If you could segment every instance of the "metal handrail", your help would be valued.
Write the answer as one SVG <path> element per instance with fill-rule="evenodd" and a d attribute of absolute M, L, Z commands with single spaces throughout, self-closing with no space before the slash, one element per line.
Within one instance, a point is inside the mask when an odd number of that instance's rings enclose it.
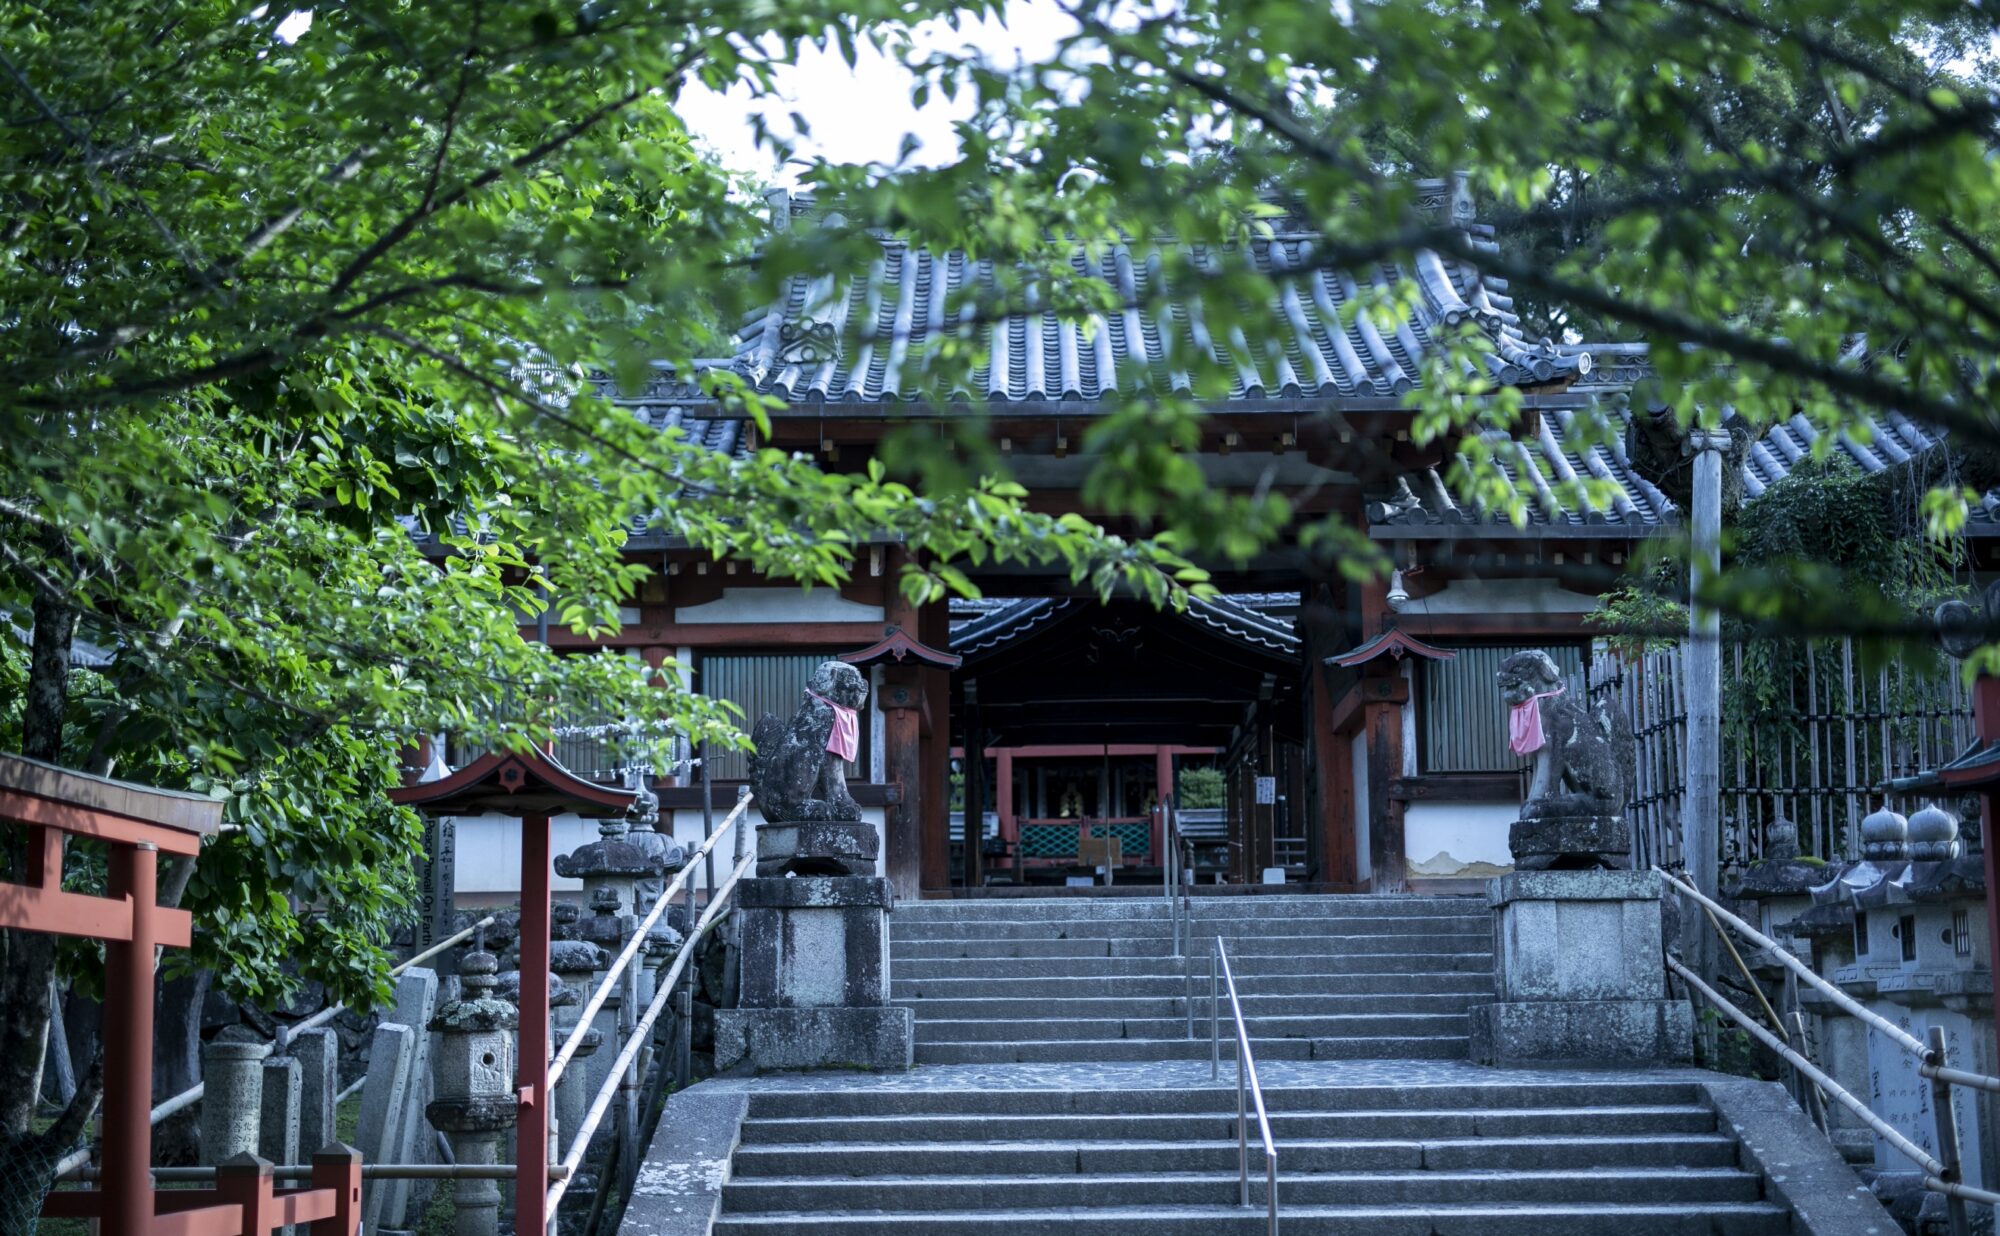
<path fill-rule="evenodd" d="M 1180 831 L 1177 809 L 1168 804 L 1163 804 L 1158 808 L 1163 814 L 1162 839 L 1164 851 L 1162 866 L 1163 891 L 1168 903 L 1169 916 L 1172 926 L 1173 957 L 1184 956 L 1184 941 L 1191 943 L 1191 893 L 1189 885 L 1189 869 L 1184 852 L 1185 841 Z"/>
<path fill-rule="evenodd" d="M 1964 1203 L 1968 1200 L 1990 1205 L 2000 1204 L 2000 1194 L 1962 1184 L 1959 1148 L 1951 1085 L 2000 1092 L 2000 1078 L 1947 1067 L 1947 1041 L 1942 1027 L 1930 1026 L 1928 1045 L 1861 1005 L 1853 997 L 1797 959 L 1787 947 L 1767 936 L 1693 886 L 1656 866 L 1651 869 L 1676 890 L 1707 910 L 1711 926 L 1727 944 L 1724 921 L 1830 999 L 1838 1007 L 1879 1031 L 1918 1059 L 1918 1074 L 1932 1081 L 1932 1110 L 1938 1154 L 1933 1156 L 1894 1128 L 1815 1064 L 1716 991 L 1678 959 L 1668 954 L 1665 965 L 1693 990 L 1813 1082 L 1824 1093 L 1857 1116 L 1894 1149 L 1917 1165 L 1924 1173 L 1924 1188 L 1946 1195 L 1953 1236 L 1968 1236 L 1969 1222 Z"/>
<path fill-rule="evenodd" d="M 679 894 L 697 868 L 698 861 L 708 858 L 716 844 L 742 816 L 753 798 L 749 786 L 738 788 L 738 801 L 730 814 L 684 862 L 680 869 L 655 900 L 654 906 L 633 931 L 630 938 L 603 974 L 549 1068 L 547 1086 L 553 1089 L 577 1051 L 591 1033 L 593 1020 L 617 986 L 624 971 L 646 942 L 653 927 L 667 911 L 674 897 Z"/>
<path fill-rule="evenodd" d="M 1211 1000 L 1212 1028 L 1211 1081 L 1219 1080 L 1220 1036 L 1220 981 L 1226 992 L 1233 1019 L 1237 1053 L 1237 1127 L 1239 1147 L 1239 1205 L 1250 1206 L 1247 1127 L 1249 1110 L 1253 1104 L 1267 1165 L 1268 1236 L 1277 1236 L 1279 1225 L 1277 1153 L 1233 974 L 1221 936 L 1214 937 L 1211 955 Z"/>
<path fill-rule="evenodd" d="M 737 884 L 754 868 L 757 860 L 754 822 L 742 815 L 736 835 L 736 863 L 721 886 L 712 891 L 699 919 L 695 922 L 667 971 L 657 978 L 652 1001 L 625 1038 L 623 1049 L 607 1068 L 604 1079 L 592 1103 L 570 1141 L 569 1150 L 560 1166 L 563 1173 L 547 1191 L 546 1213 L 553 1215 L 588 1151 L 591 1140 L 625 1080 L 625 1074 L 650 1038 L 654 1027 L 696 951 L 696 946 L 722 919 Z M 727 828 L 718 828 L 710 841 L 725 834 Z M 739 799 L 739 813 L 747 797 Z"/>

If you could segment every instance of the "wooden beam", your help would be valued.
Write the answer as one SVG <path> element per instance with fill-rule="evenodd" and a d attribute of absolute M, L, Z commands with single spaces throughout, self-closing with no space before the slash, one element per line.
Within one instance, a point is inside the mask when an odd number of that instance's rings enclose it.
<path fill-rule="evenodd" d="M 895 783 L 876 783 L 849 781 L 850 795 L 858 805 L 865 807 L 882 807 L 895 806 L 903 801 L 902 787 Z M 662 787 L 655 789 L 662 809 L 697 810 L 702 806 L 700 786 Z M 711 806 L 731 809 L 737 801 L 736 788 L 744 783 L 738 781 L 718 781 L 711 784 Z"/>
<path fill-rule="evenodd" d="M 642 648 L 653 645 L 701 648 L 728 647 L 793 647 L 860 648 L 882 640 L 885 623 L 871 622 L 773 623 L 709 623 L 667 624 L 628 628 L 614 635 L 593 639 L 565 630 L 550 630 L 547 644 L 554 649 L 583 651 L 598 648 Z M 523 627 L 524 634 L 534 628 Z"/>
<path fill-rule="evenodd" d="M 108 898 L 13 883 L 0 883 L 0 927 L 112 941 L 130 941 L 133 937 L 133 904 L 130 898 Z M 153 912 L 156 924 L 155 943 L 186 948 L 191 944 L 191 915 L 188 911 L 159 906 Z"/>
<path fill-rule="evenodd" d="M 1389 784 L 1389 798 L 1402 801 L 1440 801 L 1494 803 L 1518 803 L 1522 801 L 1523 784 L 1521 775 L 1516 773 L 1442 774 L 1392 778 Z"/>
<path fill-rule="evenodd" d="M 1428 615 L 1405 613 L 1396 618 L 1395 627 L 1427 639 L 1459 637 L 1504 637 L 1528 640 L 1547 638 L 1574 638 L 1592 633 L 1583 613 L 1493 613 Z"/>
<path fill-rule="evenodd" d="M 1365 677 L 1350 684 L 1345 691 L 1333 701 L 1330 723 L 1333 732 L 1337 734 L 1349 733 L 1360 725 L 1360 711 L 1364 705 L 1372 703 L 1402 704 L 1409 700 L 1409 682 L 1401 677 Z"/>
<path fill-rule="evenodd" d="M 0 820 L 42 826 L 77 835 L 91 836 L 122 845 L 155 844 L 162 852 L 191 856 L 199 852 L 201 836 L 174 828 L 147 824 L 88 808 L 55 801 L 0 786 Z"/>

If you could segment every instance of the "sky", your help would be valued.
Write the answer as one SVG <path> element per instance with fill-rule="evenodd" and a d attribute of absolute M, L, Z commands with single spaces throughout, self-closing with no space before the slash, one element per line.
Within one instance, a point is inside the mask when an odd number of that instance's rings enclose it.
<path fill-rule="evenodd" d="M 856 67 L 850 69 L 836 48 L 821 53 L 810 49 L 779 73 L 779 98 L 754 103 L 746 86 L 721 94 L 696 84 L 682 92 L 676 107 L 693 132 L 733 170 L 751 174 L 780 187 L 793 187 L 802 167 L 780 167 L 771 151 L 757 147 L 751 123 L 752 111 L 761 112 L 774 133 L 796 136 L 788 116 L 797 111 L 811 130 L 797 153 L 846 163 L 895 162 L 906 133 L 918 139 L 911 161 L 923 166 L 950 163 L 958 151 L 953 125 L 969 116 L 972 104 L 964 93 L 954 102 L 934 91 L 923 109 L 913 108 L 909 96 L 915 77 L 897 61 L 859 44 Z M 913 42 L 922 51 L 973 49 L 1001 67 L 1048 61 L 1059 42 L 1076 31 L 1075 23 L 1051 0 L 1007 0 L 1004 22 L 964 23 L 956 32 L 940 24 L 918 30 Z"/>
<path fill-rule="evenodd" d="M 677 109 L 696 136 L 730 168 L 780 187 L 795 187 L 803 165 L 782 165 L 774 152 L 757 144 L 751 117 L 761 114 L 770 130 L 796 143 L 796 159 L 819 157 L 839 163 L 893 163 L 900 157 L 906 133 L 917 140 L 909 161 L 922 167 L 950 163 L 959 151 L 953 126 L 971 115 L 969 92 L 953 100 L 934 90 L 923 108 L 914 107 L 910 95 L 916 77 L 896 58 L 859 43 L 855 65 L 850 67 L 837 48 L 802 51 L 795 63 L 777 71 L 778 96 L 754 101 L 746 85 L 721 93 L 691 82 L 677 99 Z M 1051 61 L 1061 41 L 1075 34 L 1077 25 L 1054 0 L 1006 0 L 1001 20 L 963 21 L 956 30 L 939 21 L 916 29 L 911 40 L 916 52 L 974 52 L 1000 68 Z M 277 27 L 276 36 L 292 43 L 312 28 L 311 8 L 290 11 Z M 809 133 L 801 138 L 790 117 L 795 113 L 804 119 Z"/>

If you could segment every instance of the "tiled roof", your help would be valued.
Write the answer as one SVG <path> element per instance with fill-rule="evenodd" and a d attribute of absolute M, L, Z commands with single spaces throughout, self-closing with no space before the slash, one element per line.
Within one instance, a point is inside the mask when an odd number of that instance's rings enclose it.
<path fill-rule="evenodd" d="M 1498 466 L 1531 497 L 1527 510 L 1530 527 L 1565 527 L 1581 531 L 1602 527 L 1613 536 L 1620 527 L 1640 532 L 1678 524 L 1682 514 L 1662 492 L 1634 470 L 1625 450 L 1621 432 L 1629 414 L 1609 404 L 1600 405 L 1619 431 L 1609 445 L 1581 446 L 1579 420 L 1588 413 L 1568 410 L 1543 410 L 1536 433 L 1499 452 Z M 1369 522 L 1378 528 L 1441 529 L 1451 526 L 1504 525 L 1504 516 L 1460 504 L 1435 467 L 1401 478 L 1394 495 L 1367 504 Z M 1803 415 L 1770 427 L 1751 447 L 1742 469 L 1746 498 L 1754 499 L 1810 456 L 1819 433 Z M 1939 443 L 1939 436 L 1894 413 L 1872 419 L 1872 438 L 1843 434 L 1832 450 L 1871 474 L 1904 462 Z M 1610 481 L 1616 485 L 1609 508 L 1582 509 L 1559 502 L 1553 486 L 1565 481 L 1591 478 Z M 2000 532 L 2000 494 L 1998 490 L 1973 509 L 1973 523 Z"/>
<path fill-rule="evenodd" d="M 960 656 L 974 655 L 1018 638 L 1044 625 L 1065 611 L 1074 602 L 1058 598 L 991 598 L 973 602 L 955 601 L 951 602 L 950 650 Z"/>
<path fill-rule="evenodd" d="M 1077 246 L 1067 257 L 1077 276 L 1107 284 L 1126 308 L 1086 324 L 1036 310 L 963 327 L 990 346 L 990 358 L 962 397 L 1017 402 L 1096 400 L 1121 390 L 1190 390 L 1189 357 L 1233 358 L 1232 400 L 1397 396 L 1415 386 L 1436 325 L 1475 321 L 1495 344 L 1487 363 L 1501 382 L 1528 387 L 1572 380 L 1590 371 L 1590 354 L 1523 337 L 1503 284 L 1428 251 L 1417 253 L 1408 272 L 1384 264 L 1363 279 L 1378 292 L 1411 274 L 1423 294 L 1411 317 L 1384 333 L 1362 316 L 1343 326 L 1340 307 L 1364 294 L 1350 273 L 1315 266 L 1317 234 L 1286 230 L 1252 244 L 1257 268 L 1279 278 L 1280 296 L 1271 309 L 1287 325 L 1277 337 L 1252 343 L 1233 333 L 1216 338 L 1196 302 L 1162 288 L 1161 262 L 1124 244 L 1094 251 Z M 922 342 L 961 331 L 958 306 L 966 294 L 995 287 L 995 267 L 959 252 L 932 253 L 887 236 L 868 278 L 840 283 L 831 275 L 793 279 L 781 300 L 742 326 L 735 363 L 761 390 L 794 402 L 901 402 L 920 395 Z M 1440 211 L 1456 207 L 1444 182 L 1430 182 L 1422 204 Z M 1194 260 L 1212 266 L 1216 255 L 1196 247 Z M 810 201 L 793 200 L 793 216 L 812 211 Z M 1491 231 L 1468 223 L 1476 238 Z"/>
<path fill-rule="evenodd" d="M 1286 655 L 1296 655 L 1301 645 L 1291 619 L 1268 613 L 1225 596 L 1212 601 L 1190 600 L 1185 616 L 1244 643 L 1251 644 Z"/>
<path fill-rule="evenodd" d="M 1084 602 L 1061 598 L 983 598 L 976 600 L 956 600 L 951 603 L 951 651 L 961 656 L 972 656 L 1026 636 Z M 1301 644 L 1290 617 L 1274 611 L 1297 607 L 1297 593 L 1227 595 L 1212 601 L 1191 600 L 1182 617 L 1243 643 L 1288 656 L 1296 655 Z"/>

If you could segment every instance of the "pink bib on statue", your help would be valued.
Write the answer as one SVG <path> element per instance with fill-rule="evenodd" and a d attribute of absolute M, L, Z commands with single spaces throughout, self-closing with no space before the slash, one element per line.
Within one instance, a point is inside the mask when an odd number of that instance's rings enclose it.
<path fill-rule="evenodd" d="M 1563 694 L 1563 689 L 1559 688 L 1555 691 L 1532 696 L 1511 709 L 1509 732 L 1510 749 L 1518 756 L 1527 756 L 1541 749 L 1546 743 L 1538 701 Z"/>
<path fill-rule="evenodd" d="M 826 750 L 851 763 L 857 758 L 859 733 L 858 715 L 855 709 L 846 707 L 809 690 L 807 694 L 828 706 L 834 714 L 834 722 L 827 739 Z"/>

